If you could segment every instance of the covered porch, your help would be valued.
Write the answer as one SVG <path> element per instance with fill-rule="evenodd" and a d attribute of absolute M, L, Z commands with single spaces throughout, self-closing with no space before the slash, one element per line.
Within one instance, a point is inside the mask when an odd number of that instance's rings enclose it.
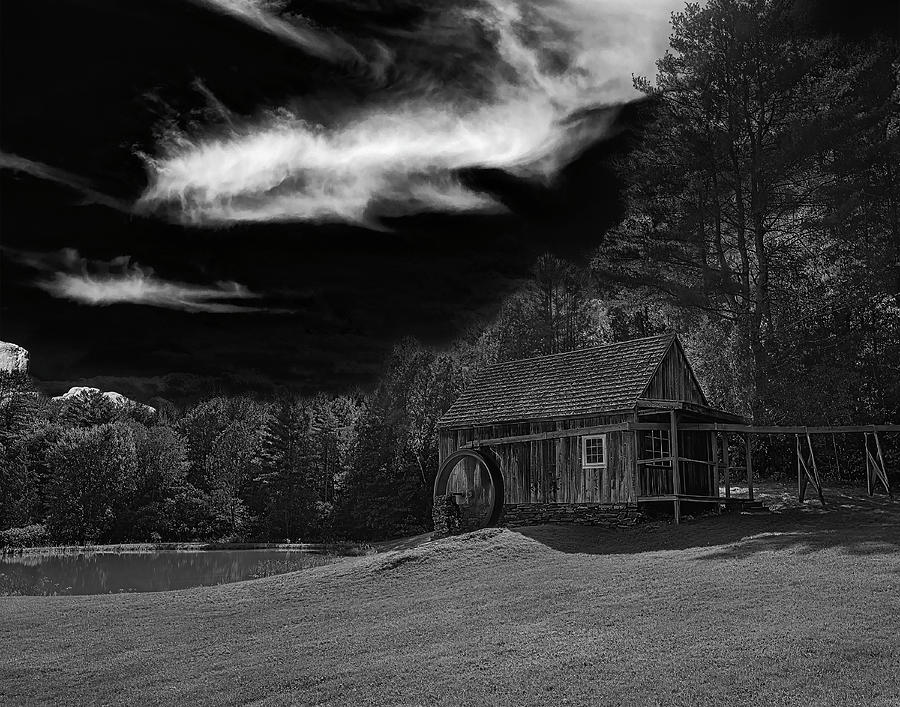
<path fill-rule="evenodd" d="M 683 504 L 713 504 L 717 510 L 726 507 L 740 508 L 753 502 L 753 468 L 751 446 L 745 433 L 744 446 L 746 452 L 741 459 L 732 458 L 730 451 L 731 434 L 720 431 L 718 426 L 746 427 L 746 420 L 740 416 L 707 406 L 683 401 L 655 400 L 641 400 L 629 425 L 634 436 L 636 493 L 638 503 L 650 507 L 668 502 L 673 505 L 675 522 L 679 523 Z M 746 483 L 747 493 L 732 496 L 732 482 Z"/>
<path fill-rule="evenodd" d="M 753 435 L 782 435 L 795 437 L 798 498 L 802 503 L 810 486 L 824 508 L 825 502 L 813 441 L 815 435 L 862 434 L 868 494 L 872 495 L 880 487 L 893 499 L 882 449 L 883 435 L 900 432 L 900 424 L 826 426 L 753 426 L 736 415 L 689 403 L 656 400 L 641 401 L 631 428 L 635 434 L 635 449 L 642 451 L 635 462 L 639 503 L 673 502 L 675 523 L 680 521 L 682 503 L 712 503 L 719 509 L 754 509 L 762 505 L 754 500 L 754 477 L 752 439 Z M 734 436 L 740 436 L 744 452 L 739 459 L 730 455 Z M 660 454 L 653 439 L 669 439 L 669 446 Z M 740 484 L 741 492 L 733 493 L 734 484 Z"/>

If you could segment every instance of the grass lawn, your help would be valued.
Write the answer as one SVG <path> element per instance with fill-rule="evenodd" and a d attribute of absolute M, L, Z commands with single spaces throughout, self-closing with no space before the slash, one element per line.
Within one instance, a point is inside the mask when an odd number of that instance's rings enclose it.
<path fill-rule="evenodd" d="M 703 517 L 677 526 L 658 524 L 617 532 L 578 527 L 540 526 L 518 532 L 495 529 L 348 560 L 330 566 L 230 585 L 166 593 L 75 597 L 0 597 L 0 702 L 15 704 L 267 704 L 542 705 L 579 704 L 640 705 L 900 705 L 900 504 L 854 492 L 829 491 L 830 510 L 798 509 L 776 488 L 763 489 L 781 510 L 770 516 Z"/>

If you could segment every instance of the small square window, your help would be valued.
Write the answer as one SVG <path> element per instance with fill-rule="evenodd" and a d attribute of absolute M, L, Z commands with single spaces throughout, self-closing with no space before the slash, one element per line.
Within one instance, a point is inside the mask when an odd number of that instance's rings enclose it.
<path fill-rule="evenodd" d="M 586 468 L 606 467 L 606 462 L 605 447 L 606 435 L 594 435 L 582 437 L 582 466 Z"/>

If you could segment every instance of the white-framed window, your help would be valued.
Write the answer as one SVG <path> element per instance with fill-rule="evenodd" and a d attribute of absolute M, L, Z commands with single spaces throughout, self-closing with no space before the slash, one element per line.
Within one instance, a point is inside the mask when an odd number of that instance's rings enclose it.
<path fill-rule="evenodd" d="M 600 468 L 606 466 L 606 434 L 601 435 L 592 435 L 582 437 L 582 466 L 585 468 Z"/>

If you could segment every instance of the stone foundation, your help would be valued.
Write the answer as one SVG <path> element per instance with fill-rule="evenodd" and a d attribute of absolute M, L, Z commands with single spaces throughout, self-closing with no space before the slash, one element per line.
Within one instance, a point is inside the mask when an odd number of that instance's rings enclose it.
<path fill-rule="evenodd" d="M 645 521 L 645 514 L 634 504 L 563 504 L 537 503 L 535 504 L 505 504 L 503 510 L 499 525 L 510 527 L 544 524 L 557 524 L 564 523 L 599 526 L 614 528 L 630 527 Z"/>
<path fill-rule="evenodd" d="M 508 527 L 515 527 L 544 524 L 570 524 L 599 526 L 611 528 L 625 528 L 634 526 L 646 520 L 646 515 L 635 504 L 563 504 L 537 503 L 533 504 L 505 504 L 498 525 Z M 433 539 L 469 532 L 480 528 L 478 519 L 470 515 L 468 506 L 457 505 L 454 495 L 435 496 L 432 516 L 434 525 Z"/>

